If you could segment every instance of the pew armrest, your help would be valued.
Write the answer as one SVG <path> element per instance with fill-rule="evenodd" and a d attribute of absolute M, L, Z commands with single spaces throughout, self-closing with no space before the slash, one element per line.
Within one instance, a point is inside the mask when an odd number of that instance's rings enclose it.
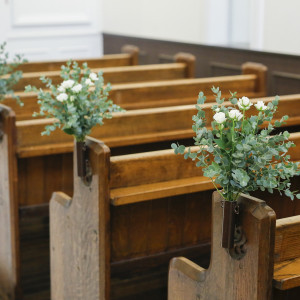
<path fill-rule="evenodd" d="M 60 204 L 64 207 L 66 208 L 70 206 L 72 199 L 71 197 L 66 194 L 62 192 L 54 192 L 52 195 L 51 200 L 49 201 L 54 201 Z"/>
<path fill-rule="evenodd" d="M 195 281 L 204 281 L 205 279 L 205 273 L 206 269 L 205 269 L 191 261 L 183 257 L 176 257 L 171 260 L 170 263 L 169 271 L 172 272 L 180 273 L 185 276 Z"/>

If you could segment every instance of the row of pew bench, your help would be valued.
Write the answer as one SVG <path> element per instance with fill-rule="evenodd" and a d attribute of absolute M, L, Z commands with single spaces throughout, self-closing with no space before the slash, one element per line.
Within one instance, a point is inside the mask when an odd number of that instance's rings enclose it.
<path fill-rule="evenodd" d="M 134 46 L 126 46 L 123 50 L 128 54 L 112 55 L 108 58 L 119 56 L 119 62 L 98 64 L 96 60 L 87 62 L 95 71 L 102 67 L 105 80 L 115 82 L 110 93 L 112 101 L 131 111 L 114 114 L 114 118 L 106 121 L 104 127 L 96 127 L 88 140 L 89 158 L 93 176 L 90 184 L 86 184 L 74 173 L 73 144 L 72 138 L 58 131 L 47 137 L 39 135 L 44 126 L 51 123 L 52 119 L 32 119 L 32 112 L 38 110 L 36 95 L 21 91 L 28 84 L 37 85 L 36 78 L 44 74 L 51 76 L 58 82 L 58 67 L 62 62 L 49 64 L 33 63 L 23 66 L 24 80 L 20 82 L 18 94 L 25 105 L 21 109 L 8 97 L 1 106 L 1 128 L 3 132 L 0 144 L 0 206 L 0 286 L 11 299 L 49 299 L 50 271 L 49 257 L 51 252 L 51 299 L 166 299 L 168 264 L 174 256 L 184 256 L 207 267 L 209 262 L 211 234 L 211 197 L 213 186 L 193 164 L 174 155 L 170 147 L 171 143 L 177 141 L 192 145 L 192 115 L 196 113 L 195 105 L 198 93 L 203 90 L 208 97 L 208 103 L 203 108 L 207 113 L 209 124 L 212 119 L 211 106 L 214 100 L 210 92 L 211 86 L 219 86 L 224 96 L 228 96 L 230 91 L 238 91 L 239 96 L 247 96 L 256 101 L 272 101 L 272 97 L 263 98 L 266 94 L 266 66 L 254 63 L 245 63 L 241 68 L 241 75 L 206 78 L 193 78 L 195 60 L 191 55 L 182 53 L 175 56 L 175 64 L 136 66 L 138 51 Z M 295 266 L 300 255 L 299 246 L 297 239 L 292 256 L 284 239 L 276 238 L 278 273 L 275 265 L 274 286 L 279 289 L 289 289 L 299 286 L 300 282 L 293 279 L 293 284 L 288 272 L 283 272 L 286 261 Z M 288 114 L 290 118 L 285 125 L 296 131 L 290 137 L 296 144 L 291 153 L 292 160 L 300 161 L 299 105 L 300 95 L 281 96 L 280 108 L 276 119 Z M 300 214 L 299 204 L 278 195 L 258 193 L 259 198 L 265 200 L 275 211 L 278 219 Z M 174 292 L 170 299 L 189 299 L 194 297 L 182 295 L 189 290 L 197 294 L 193 289 L 187 288 L 177 291 L 180 284 L 172 279 L 181 274 L 190 275 L 190 262 L 178 259 L 172 262 L 170 272 L 170 289 Z M 275 292 L 274 299 L 292 299 L 292 293 Z M 295 216 L 289 224 L 294 224 L 299 233 L 299 218 Z M 49 202 L 50 198 L 51 243 L 49 247 Z M 294 179 L 293 186 L 299 185 L 299 179 Z M 188 272 L 181 272 L 182 265 Z"/>

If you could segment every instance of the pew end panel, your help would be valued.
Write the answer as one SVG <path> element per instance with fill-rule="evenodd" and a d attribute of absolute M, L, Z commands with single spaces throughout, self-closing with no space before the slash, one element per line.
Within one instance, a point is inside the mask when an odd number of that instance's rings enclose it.
<path fill-rule="evenodd" d="M 206 300 L 215 299 L 226 300 L 251 299 L 263 300 L 270 299 L 272 290 L 273 264 L 273 259 L 266 260 L 266 257 L 272 258 L 274 249 L 275 220 L 276 216 L 273 210 L 265 204 L 265 202 L 250 196 L 242 195 L 239 199 L 240 210 L 239 221 L 247 240 L 246 247 L 246 255 L 239 260 L 235 260 L 228 254 L 227 250 L 221 247 L 222 233 L 222 218 L 221 197 L 214 191 L 213 201 L 212 220 L 212 253 L 210 267 L 206 270 L 183 258 L 177 258 L 172 260 L 170 264 L 168 290 L 168 300 L 193 299 L 199 298 Z"/>
<path fill-rule="evenodd" d="M 13 111 L 8 107 L 0 104 L 0 291 L 9 299 L 17 299 L 20 295 L 20 271 L 19 238 L 18 208 L 17 197 L 17 186 L 18 182 L 16 154 L 16 138 L 15 115 Z"/>
<path fill-rule="evenodd" d="M 175 62 L 184 63 L 186 64 L 186 78 L 195 78 L 195 67 L 196 57 L 193 55 L 189 53 L 178 52 L 174 57 Z"/>
<path fill-rule="evenodd" d="M 110 285 L 110 278 L 109 215 L 108 168 L 110 153 L 109 148 L 99 141 L 87 138 L 87 146 L 89 153 L 89 159 L 92 170 L 91 184 L 87 184 L 77 176 L 76 159 L 74 159 L 74 195 L 72 199 L 64 193 L 54 193 L 50 202 L 50 242 L 51 264 L 51 299 L 91 299 L 89 300 L 109 299 Z"/>
<path fill-rule="evenodd" d="M 258 94 L 257 97 L 265 97 L 267 94 L 267 68 L 265 65 L 258 63 L 251 62 L 247 62 L 242 65 L 242 74 L 246 75 L 249 74 L 254 74 L 257 76 L 255 86 L 255 92 Z"/>
<path fill-rule="evenodd" d="M 130 65 L 138 65 L 139 63 L 139 52 L 140 52 L 139 48 L 133 45 L 125 45 L 121 48 L 121 52 L 124 53 L 130 54 Z"/>

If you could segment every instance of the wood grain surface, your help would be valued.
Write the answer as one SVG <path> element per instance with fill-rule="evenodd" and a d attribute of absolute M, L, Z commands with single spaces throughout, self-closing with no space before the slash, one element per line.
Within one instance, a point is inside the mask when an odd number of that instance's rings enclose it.
<path fill-rule="evenodd" d="M 264 300 L 271 299 L 273 270 L 273 258 L 275 233 L 275 212 L 262 201 L 258 199 L 244 195 L 239 198 L 240 211 L 239 220 L 247 240 L 246 247 L 247 251 L 246 255 L 240 260 L 235 260 L 228 254 L 227 250 L 221 247 L 222 231 L 222 219 L 221 196 L 216 192 L 214 192 L 213 202 L 212 241 L 212 251 L 210 267 L 206 270 L 184 258 L 174 258 L 170 264 L 168 292 L 168 300 L 197 299 L 210 300 L 214 299 L 231 300 L 237 299 L 250 300 Z"/>
<path fill-rule="evenodd" d="M 102 57 L 98 58 L 88 59 L 75 59 L 80 65 L 85 62 L 87 62 L 90 68 L 99 68 L 114 67 L 134 65 L 138 65 L 138 60 L 139 48 L 135 46 L 131 45 L 124 45 L 122 48 L 122 54 L 107 54 Z M 16 70 L 20 70 L 25 73 L 30 72 L 59 71 L 62 65 L 66 64 L 67 61 L 46 61 L 30 62 L 22 64 Z"/>
<path fill-rule="evenodd" d="M 11 109 L 2 105 L 0 108 L 0 130 L 3 134 L 0 139 L 0 223 L 0 289 L 3 294 L 3 297 L 8 297 L 8 299 L 14 299 L 20 297 L 19 282 L 20 270 L 19 239 L 18 216 L 17 189 L 17 168 L 15 152 L 15 115 Z"/>

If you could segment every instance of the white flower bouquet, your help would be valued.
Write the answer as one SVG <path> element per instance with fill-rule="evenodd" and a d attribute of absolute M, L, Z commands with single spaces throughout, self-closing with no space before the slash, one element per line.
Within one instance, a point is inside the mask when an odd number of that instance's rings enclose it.
<path fill-rule="evenodd" d="M 190 158 L 195 161 L 197 167 L 203 167 L 204 176 L 209 177 L 217 190 L 226 201 L 235 201 L 241 193 L 248 194 L 259 189 L 263 191 L 268 190 L 271 194 L 275 189 L 292 199 L 296 197 L 300 200 L 300 194 L 290 190 L 291 185 L 290 180 L 293 176 L 300 175 L 299 163 L 290 161 L 288 153 L 289 148 L 295 146 L 289 139 L 290 134 L 286 131 L 275 135 L 271 135 L 272 131 L 283 124 L 289 117 L 285 116 L 279 121 L 271 122 L 273 117 L 276 112 L 279 101 L 279 96 L 266 105 L 263 101 L 259 101 L 254 105 L 257 111 L 257 115 L 246 116 L 246 112 L 253 104 L 247 97 L 243 97 L 238 100 L 234 92 L 229 100 L 233 106 L 224 106 L 219 88 L 213 88 L 217 104 L 211 106 L 215 113 L 211 125 L 212 130 L 206 127 L 205 113 L 200 106 L 207 99 L 201 91 L 196 106 L 198 111 L 197 115 L 193 116 L 194 125 L 193 126 L 195 145 L 199 147 L 198 152 L 185 151 L 185 146 L 173 143 L 172 147 L 176 154 L 184 154 L 185 159 Z"/>
<path fill-rule="evenodd" d="M 40 78 L 50 90 L 48 91 L 39 90 L 35 87 L 27 86 L 25 91 L 35 91 L 38 95 L 38 102 L 40 105 L 40 113 L 34 113 L 34 116 L 40 116 L 48 118 L 54 118 L 57 120 L 51 125 L 46 126 L 42 135 L 48 135 L 57 128 L 61 128 L 66 133 L 74 136 L 77 142 L 83 142 L 86 135 L 88 135 L 93 127 L 98 124 L 103 126 L 103 120 L 112 118 L 112 112 L 123 110 L 109 99 L 110 83 L 105 86 L 101 72 L 97 74 L 91 72 L 86 63 L 83 64 L 81 69 L 76 62 L 69 61 L 66 66 L 62 66 L 61 75 L 63 82 L 59 85 L 53 85 L 51 79 L 42 77 Z"/>

